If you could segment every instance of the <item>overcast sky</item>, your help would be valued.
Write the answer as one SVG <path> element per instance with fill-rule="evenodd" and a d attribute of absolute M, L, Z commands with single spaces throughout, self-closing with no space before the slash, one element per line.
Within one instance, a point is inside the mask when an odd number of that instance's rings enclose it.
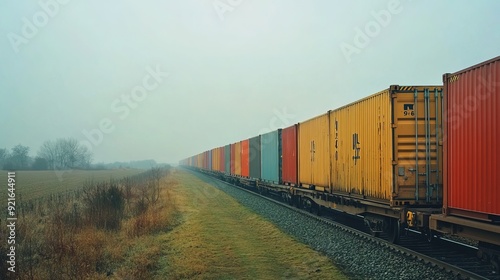
<path fill-rule="evenodd" d="M 261 133 L 302 121 L 384 89 L 391 85 L 442 84 L 442 74 L 458 70 L 500 55 L 500 1 L 433 1 L 429 0 L 371 1 L 242 0 L 112 1 L 53 0 L 27 1 L 6 0 L 0 2 L 0 148 L 10 148 L 18 144 L 29 145 L 33 157 L 43 141 L 64 137 L 72 137 L 91 148 L 95 163 L 147 159 L 175 163 L 181 159 L 214 147 L 252 137 Z"/>

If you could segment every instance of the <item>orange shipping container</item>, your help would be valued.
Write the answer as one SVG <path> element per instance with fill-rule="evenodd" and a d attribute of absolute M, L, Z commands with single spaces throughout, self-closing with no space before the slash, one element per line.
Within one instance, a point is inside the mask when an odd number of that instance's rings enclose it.
<path fill-rule="evenodd" d="M 241 176 L 241 142 L 238 142 L 234 144 L 235 150 L 234 167 L 234 174 L 237 176 Z"/>
<path fill-rule="evenodd" d="M 217 148 L 215 148 L 211 150 L 211 159 L 212 161 L 211 166 L 211 170 L 214 171 L 218 171 L 218 155 Z"/>
<path fill-rule="evenodd" d="M 249 141 L 248 139 L 246 140 L 241 141 L 241 176 L 245 177 L 249 177 Z"/>

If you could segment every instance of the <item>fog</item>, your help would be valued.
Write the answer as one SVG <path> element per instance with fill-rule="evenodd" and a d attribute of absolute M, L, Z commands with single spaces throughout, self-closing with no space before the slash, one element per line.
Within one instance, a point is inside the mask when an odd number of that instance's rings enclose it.
<path fill-rule="evenodd" d="M 0 6 L 0 118 L 0 148 L 10 148 L 18 144 L 30 146 L 30 155 L 35 156 L 43 141 L 69 137 L 77 139 L 92 151 L 96 163 L 148 159 L 171 163 L 208 149 L 241 140 L 302 121 L 384 89 L 391 85 L 442 84 L 442 74 L 456 71 L 499 55 L 500 37 L 500 1 L 416 1 L 404 0 L 358 1 L 303 1 L 293 0 L 258 1 L 252 0 L 114 1 L 41 0 L 37 1 L 1 1 Z"/>

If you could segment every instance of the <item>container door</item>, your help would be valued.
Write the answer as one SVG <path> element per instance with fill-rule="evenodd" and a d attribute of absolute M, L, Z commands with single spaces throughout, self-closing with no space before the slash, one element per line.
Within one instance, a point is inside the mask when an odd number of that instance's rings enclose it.
<path fill-rule="evenodd" d="M 391 86 L 393 102 L 392 106 L 393 114 L 394 169 L 393 206 L 412 204 L 440 204 L 442 199 L 442 149 L 440 141 L 442 134 L 442 115 L 441 111 L 442 99 L 442 87 L 405 87 Z"/>

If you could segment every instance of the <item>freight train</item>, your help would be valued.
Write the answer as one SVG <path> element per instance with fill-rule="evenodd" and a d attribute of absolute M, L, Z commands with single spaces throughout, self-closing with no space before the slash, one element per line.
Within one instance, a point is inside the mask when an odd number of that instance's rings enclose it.
<path fill-rule="evenodd" d="M 251 187 L 259 191 L 278 195 L 291 204 L 320 213 L 325 209 L 336 210 L 363 218 L 373 235 L 383 233 L 391 242 L 397 242 L 405 228 L 420 230 L 430 241 L 437 235 L 455 235 L 469 238 L 478 241 L 481 255 L 500 268 L 500 170 L 499 126 L 500 114 L 500 56 L 455 73 L 443 75 L 443 85 L 425 86 L 407 86 L 391 85 L 386 89 L 360 100 L 291 126 L 213 149 L 182 160 L 180 164 L 233 183 Z"/>

